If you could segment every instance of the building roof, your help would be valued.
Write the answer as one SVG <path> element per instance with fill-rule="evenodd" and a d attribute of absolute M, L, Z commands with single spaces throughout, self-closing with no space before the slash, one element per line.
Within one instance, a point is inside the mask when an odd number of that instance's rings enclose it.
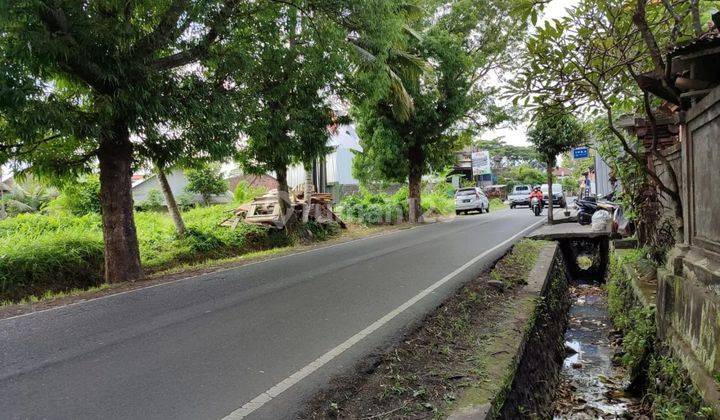
<path fill-rule="evenodd" d="M 241 175 L 236 175 L 226 178 L 226 182 L 228 183 L 228 187 L 230 191 L 234 191 L 239 183 L 242 181 L 246 182 L 250 187 L 263 187 L 269 190 L 278 189 L 278 183 L 276 179 L 269 175 L 261 175 L 239 174 Z"/>

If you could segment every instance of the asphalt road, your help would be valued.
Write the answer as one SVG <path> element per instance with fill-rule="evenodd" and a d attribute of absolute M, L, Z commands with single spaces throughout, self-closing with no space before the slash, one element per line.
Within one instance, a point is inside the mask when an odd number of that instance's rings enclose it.
<path fill-rule="evenodd" d="M 326 384 L 333 375 L 347 370 L 359 359 L 396 338 L 462 284 L 495 260 L 529 227 L 545 219 L 533 217 L 526 208 L 459 217 L 453 221 L 432 224 L 280 258 L 0 321 L 0 418 L 5 419 L 186 419 L 255 418 L 293 418 L 305 399 Z"/>

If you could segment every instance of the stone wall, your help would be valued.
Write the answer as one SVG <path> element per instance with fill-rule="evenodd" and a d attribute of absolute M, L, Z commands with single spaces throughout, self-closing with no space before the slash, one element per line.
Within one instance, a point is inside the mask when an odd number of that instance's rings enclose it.
<path fill-rule="evenodd" d="M 670 253 L 666 267 L 658 270 L 659 287 L 658 294 L 658 326 L 660 338 L 667 342 L 692 374 L 692 379 L 706 401 L 720 414 L 720 395 L 716 378 L 720 378 L 720 87 L 717 87 L 687 112 L 681 135 L 681 170 L 683 181 L 683 240 Z"/>

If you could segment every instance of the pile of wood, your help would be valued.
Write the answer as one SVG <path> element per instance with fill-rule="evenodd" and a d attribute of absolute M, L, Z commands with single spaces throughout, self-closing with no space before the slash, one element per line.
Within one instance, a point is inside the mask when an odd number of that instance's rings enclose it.
<path fill-rule="evenodd" d="M 268 193 L 255 199 L 248 204 L 244 204 L 234 211 L 234 215 L 222 222 L 221 225 L 235 229 L 242 219 L 247 223 L 262 225 L 278 229 L 283 229 L 287 221 L 293 217 L 297 220 L 306 220 L 321 223 L 338 223 L 341 228 L 346 228 L 346 224 L 332 211 L 332 195 L 325 193 L 313 193 L 310 197 L 310 203 L 308 208 L 302 192 L 291 196 L 290 205 L 292 212 L 283 216 L 279 204 L 277 190 L 273 190 Z"/>

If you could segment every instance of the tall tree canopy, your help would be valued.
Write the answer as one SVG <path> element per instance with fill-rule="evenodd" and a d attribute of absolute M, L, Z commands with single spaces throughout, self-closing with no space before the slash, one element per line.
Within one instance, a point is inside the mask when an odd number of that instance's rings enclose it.
<path fill-rule="evenodd" d="M 552 173 L 557 161 L 557 156 L 566 152 L 572 148 L 583 144 L 586 140 L 582 125 L 564 108 L 559 105 L 540 107 L 535 119 L 535 123 L 528 133 L 528 138 L 535 147 L 538 154 L 547 165 L 548 200 L 548 220 L 553 221 L 552 201 L 553 197 L 552 180 Z"/>
<path fill-rule="evenodd" d="M 407 53 L 428 63 L 430 68 L 422 72 L 402 72 L 401 77 L 403 87 L 413 99 L 413 113 L 408 117 L 396 111 L 397 103 L 390 97 L 360 101 L 355 104 L 351 115 L 357 120 L 363 151 L 354 161 L 354 172 L 361 177 L 397 181 L 407 180 L 409 184 L 410 221 L 417 221 L 420 214 L 420 183 L 422 175 L 434 170 L 441 170 L 453 161 L 453 152 L 469 141 L 470 135 L 474 130 L 489 126 L 501 119 L 496 117 L 503 112 L 492 102 L 493 89 L 489 89 L 484 83 L 489 72 L 506 61 L 508 47 L 520 33 L 517 20 L 511 17 L 506 2 L 460 0 L 445 2 L 427 2 L 424 18 L 407 23 L 413 27 L 402 45 Z"/>
<path fill-rule="evenodd" d="M 679 192 L 678 176 L 656 147 L 656 141 L 647 151 L 664 164 L 671 180 L 664 184 L 652 167 L 646 164 L 633 139 L 615 125 L 619 115 L 645 113 L 652 125 L 655 121 L 654 112 L 648 93 L 651 84 L 663 93 L 663 99 L 680 104 L 679 92 L 674 89 L 674 76 L 668 67 L 670 63 L 662 55 L 678 44 L 693 38 L 703 31 L 701 23 L 710 20 L 710 10 L 717 5 L 709 1 L 680 1 L 612 0 L 602 1 L 582 0 L 562 18 L 545 22 L 528 41 L 522 58 L 523 66 L 511 89 L 516 101 L 524 101 L 527 106 L 537 106 L 553 100 L 561 102 L 572 109 L 602 115 L 605 119 L 605 131 L 611 136 L 599 136 L 622 147 L 624 155 L 631 157 L 653 183 L 674 202 L 676 219 L 682 220 L 682 205 Z"/>
<path fill-rule="evenodd" d="M 234 55 L 265 58 L 277 41 L 270 43 L 269 34 L 255 31 L 271 28 L 280 10 L 302 11 L 311 25 L 334 21 L 334 31 L 345 29 L 344 34 L 360 32 L 359 20 L 374 9 L 375 27 L 383 27 L 386 0 L 346 1 L 299 0 L 243 2 L 224 0 L 140 0 L 132 1 L 20 0 L 3 3 L 0 9 L 0 142 L 0 164 L 12 160 L 36 173 L 58 176 L 79 174 L 99 165 L 105 256 L 105 276 L 108 281 L 133 280 L 141 275 L 139 251 L 132 209 L 131 174 L 134 163 L 147 159 L 163 165 L 175 162 L 187 151 L 213 157 L 231 153 L 245 117 L 227 92 L 232 88 L 224 62 L 238 62 Z M 318 74 L 303 70 L 303 54 L 282 63 L 273 59 L 265 63 L 281 65 L 294 77 L 313 79 Z M 246 66 L 250 79 L 234 72 L 235 84 L 247 83 L 249 87 L 261 85 L 259 67 Z M 321 83 L 285 93 L 303 102 Z M 319 121 L 296 119 L 298 132 Z M 267 115 L 269 127 L 280 123 L 278 115 Z M 318 39 L 302 38 L 306 49 Z M 289 86 L 267 77 L 266 82 Z M 250 87 L 248 93 L 260 92 Z"/>

